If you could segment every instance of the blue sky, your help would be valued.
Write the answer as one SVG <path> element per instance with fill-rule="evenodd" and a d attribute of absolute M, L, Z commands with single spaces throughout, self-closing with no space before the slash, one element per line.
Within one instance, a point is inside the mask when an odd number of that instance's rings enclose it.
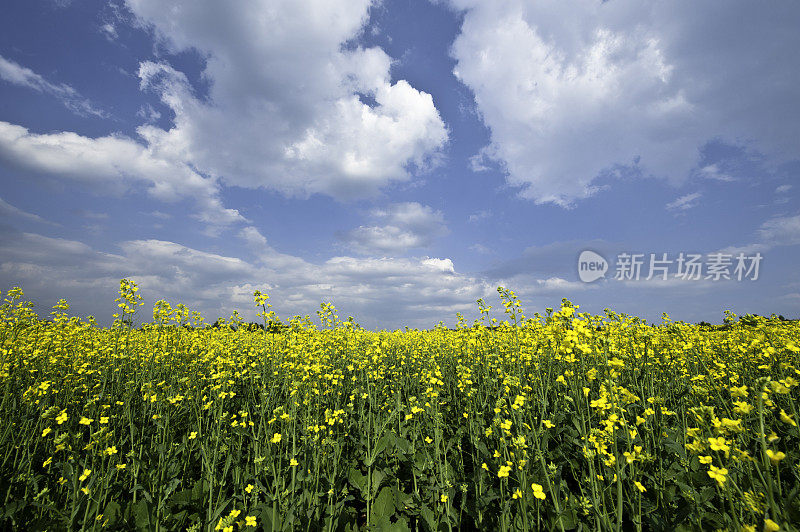
<path fill-rule="evenodd" d="M 479 1 L 272 0 L 233 6 L 224 2 L 177 0 L 80 1 L 8 0 L 0 24 L 0 288 L 22 286 L 42 314 L 62 296 L 79 316 L 91 314 L 108 323 L 120 277 L 138 281 L 149 309 L 157 299 L 183 303 L 212 320 L 237 309 L 250 319 L 253 289 L 267 290 L 279 316 L 314 314 L 324 300 L 368 328 L 429 327 L 442 320 L 451 325 L 457 312 L 474 319 L 479 296 L 495 304 L 498 284 L 514 289 L 531 315 L 567 298 L 593 313 L 608 308 L 658 321 L 663 311 L 679 320 L 720 322 L 724 310 L 800 317 L 800 109 L 799 6 L 795 3 L 708 2 L 694 3 Z M 604 277 L 588 283 L 579 278 L 578 255 L 588 248 L 609 263 Z M 680 253 L 701 255 L 704 270 L 698 280 L 676 277 Z M 642 254 L 643 270 L 639 280 L 618 276 L 620 253 Z M 758 274 L 738 280 L 733 272 L 739 255 L 746 261 L 761 256 Z M 730 279 L 715 280 L 707 268 L 717 252 L 728 258 Z M 667 253 L 668 275 L 646 279 L 649 260 Z"/>

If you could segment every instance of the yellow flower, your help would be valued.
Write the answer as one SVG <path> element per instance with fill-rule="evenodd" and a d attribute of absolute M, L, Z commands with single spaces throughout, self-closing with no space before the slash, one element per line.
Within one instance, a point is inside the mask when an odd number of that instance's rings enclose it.
<path fill-rule="evenodd" d="M 731 396 L 734 398 L 742 398 L 747 397 L 748 393 L 748 386 L 744 385 L 740 387 L 731 387 L 730 390 Z"/>
<path fill-rule="evenodd" d="M 546 419 L 542 421 L 542 422 L 545 427 L 549 429 L 554 427 L 554 425 L 552 422 L 552 421 Z"/>
<path fill-rule="evenodd" d="M 764 521 L 764 531 L 773 532 L 777 532 L 780 528 L 780 526 L 774 521 L 770 519 L 766 518 Z"/>
<path fill-rule="evenodd" d="M 440 500 L 442 503 L 446 503 L 448 500 L 448 495 L 444 494 L 442 494 L 440 498 Z"/>
<path fill-rule="evenodd" d="M 90 425 L 94 420 L 90 418 L 84 417 L 83 416 L 79 422 L 79 423 L 83 425 Z"/>
<path fill-rule="evenodd" d="M 241 511 L 239 510 L 234 509 L 233 511 L 232 509 L 229 515 L 229 516 L 234 518 L 238 517 L 239 514 L 240 516 Z"/>
<path fill-rule="evenodd" d="M 511 467 L 504 465 L 505 466 L 501 466 L 498 472 L 498 477 L 501 478 L 508 477 L 511 469 Z"/>
<path fill-rule="evenodd" d="M 245 521 L 245 526 L 247 526 L 256 527 L 257 523 L 256 517 L 254 516 L 246 516 Z"/>
<path fill-rule="evenodd" d="M 44 437 L 52 431 L 52 429 L 48 427 L 49 428 L 44 429 L 41 436 Z"/>
<path fill-rule="evenodd" d="M 271 443 L 278 443 L 281 441 L 282 437 L 283 436 L 279 433 L 275 433 L 272 438 L 271 441 Z"/>
<path fill-rule="evenodd" d="M 245 490 L 248 494 L 251 493 L 254 488 L 255 487 L 251 484 L 248 484 L 245 489 Z"/>
<path fill-rule="evenodd" d="M 116 467 L 117 470 L 124 470 L 126 468 L 126 464 L 117 464 Z"/>
<path fill-rule="evenodd" d="M 42 467 L 47 467 L 52 461 L 52 457 L 50 457 L 44 462 Z"/>
<path fill-rule="evenodd" d="M 531 486 L 534 492 L 534 497 L 543 500 L 546 498 L 542 485 L 535 483 L 534 482 Z"/>
<path fill-rule="evenodd" d="M 62 424 L 67 421 L 68 417 L 68 416 L 65 410 L 64 410 L 56 417 L 56 421 L 59 425 Z"/>
<path fill-rule="evenodd" d="M 646 490 L 646 489 L 639 481 L 635 481 L 634 483 L 637 488 L 638 488 L 640 492 L 645 492 Z"/>
<path fill-rule="evenodd" d="M 116 447 L 114 446 L 110 446 L 105 449 L 105 455 L 106 453 L 109 457 L 110 456 L 117 453 L 118 452 Z"/>
<path fill-rule="evenodd" d="M 716 437 L 718 438 L 709 437 L 708 442 L 712 450 L 719 451 L 723 451 L 728 452 L 730 448 L 725 438 L 723 437 Z"/>
<path fill-rule="evenodd" d="M 712 465 L 711 464 L 708 474 L 711 478 L 717 481 L 720 486 L 724 485 L 724 484 L 727 479 L 727 475 L 728 471 L 724 468 L 718 468 Z"/>
<path fill-rule="evenodd" d="M 773 465 L 776 465 L 787 456 L 782 451 L 775 452 L 770 449 L 767 449 L 766 452 Z"/>
<path fill-rule="evenodd" d="M 85 469 L 83 472 L 83 473 L 79 478 L 79 479 L 82 483 L 90 475 L 92 471 L 89 469 Z"/>
<path fill-rule="evenodd" d="M 523 494 L 521 490 L 518 487 L 514 492 L 512 496 L 513 499 L 518 499 L 522 498 Z"/>
<path fill-rule="evenodd" d="M 295 466 L 299 465 L 299 462 L 294 458 L 293 457 L 290 461 L 290 466 Z"/>
<path fill-rule="evenodd" d="M 489 467 L 488 466 L 485 462 L 481 464 L 483 465 L 481 466 L 484 470 L 489 471 Z"/>
<path fill-rule="evenodd" d="M 191 440 L 195 439 L 197 437 L 197 433 L 196 431 L 192 431 L 189 436 L 188 439 Z"/>
<path fill-rule="evenodd" d="M 781 421 L 785 423 L 796 427 L 797 425 L 795 421 L 782 409 L 781 408 L 780 417 Z"/>
<path fill-rule="evenodd" d="M 713 460 L 714 459 L 710 456 L 704 455 L 706 456 L 701 456 L 699 457 L 699 461 L 703 464 L 710 464 Z"/>

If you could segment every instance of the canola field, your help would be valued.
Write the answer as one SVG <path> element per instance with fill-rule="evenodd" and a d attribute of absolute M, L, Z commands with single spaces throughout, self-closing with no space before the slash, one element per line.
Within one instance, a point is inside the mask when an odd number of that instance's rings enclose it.
<path fill-rule="evenodd" d="M 799 322 L 728 314 L 723 327 L 703 327 L 664 319 L 658 326 L 615 312 L 589 316 L 566 300 L 560 309 L 527 318 L 513 291 L 498 288 L 504 308 L 490 309 L 479 299 L 480 319 L 470 324 L 459 316 L 459 328 L 373 332 L 338 318 L 332 306 L 323 305 L 316 320 L 296 317 L 278 328 L 263 293 L 253 298 L 266 328 L 247 327 L 236 318 L 209 328 L 198 314 L 160 301 L 146 317 L 134 282 L 122 281 L 115 325 L 105 328 L 69 315 L 67 302 L 60 302 L 46 320 L 36 317 L 19 288 L 6 293 L 0 316 L 0 528 L 20 530 L 328 530 L 557 530 L 794 530 L 800 520 L 800 437 L 797 406 L 800 375 Z"/>

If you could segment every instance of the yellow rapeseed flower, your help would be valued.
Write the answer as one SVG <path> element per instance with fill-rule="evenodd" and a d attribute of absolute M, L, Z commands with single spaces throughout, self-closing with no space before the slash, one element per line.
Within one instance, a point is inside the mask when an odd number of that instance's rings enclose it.
<path fill-rule="evenodd" d="M 776 465 L 787 456 L 781 451 L 776 452 L 770 449 L 766 449 L 766 453 L 771 462 Z"/>
<path fill-rule="evenodd" d="M 712 465 L 711 464 L 710 469 L 707 473 L 712 479 L 716 480 L 719 485 L 722 487 L 727 479 L 728 470 L 724 468 L 718 468 Z"/>
<path fill-rule="evenodd" d="M 781 408 L 780 417 L 781 421 L 792 426 L 796 427 L 797 425 L 795 421 L 782 409 Z"/>

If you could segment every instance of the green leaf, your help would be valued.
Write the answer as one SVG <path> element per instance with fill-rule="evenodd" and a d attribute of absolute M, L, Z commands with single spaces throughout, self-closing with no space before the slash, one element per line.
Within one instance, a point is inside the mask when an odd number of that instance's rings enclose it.
<path fill-rule="evenodd" d="M 371 493 L 372 497 L 374 497 L 386 475 L 383 471 L 378 470 L 374 470 L 372 474 Z"/>
<path fill-rule="evenodd" d="M 426 525 L 429 532 L 435 532 L 437 529 L 437 523 L 433 512 L 427 506 L 423 504 L 420 509 L 420 514 L 424 520 L 424 524 Z"/>
<path fill-rule="evenodd" d="M 391 487 L 384 487 L 372 504 L 371 513 L 371 521 L 375 524 L 384 517 L 389 517 L 393 515 L 395 511 L 394 496 Z"/>
<path fill-rule="evenodd" d="M 366 500 L 367 481 L 367 477 L 363 475 L 360 470 L 355 469 L 351 469 L 348 479 L 353 486 L 358 490 L 359 490 Z"/>
<path fill-rule="evenodd" d="M 144 500 L 140 500 L 132 506 L 132 513 L 137 530 L 151 530 L 151 504 Z"/>
<path fill-rule="evenodd" d="M 115 501 L 110 501 L 106 506 L 103 512 L 103 516 L 108 520 L 109 525 L 114 525 L 120 518 L 122 514 L 122 509 L 119 503 Z"/>

